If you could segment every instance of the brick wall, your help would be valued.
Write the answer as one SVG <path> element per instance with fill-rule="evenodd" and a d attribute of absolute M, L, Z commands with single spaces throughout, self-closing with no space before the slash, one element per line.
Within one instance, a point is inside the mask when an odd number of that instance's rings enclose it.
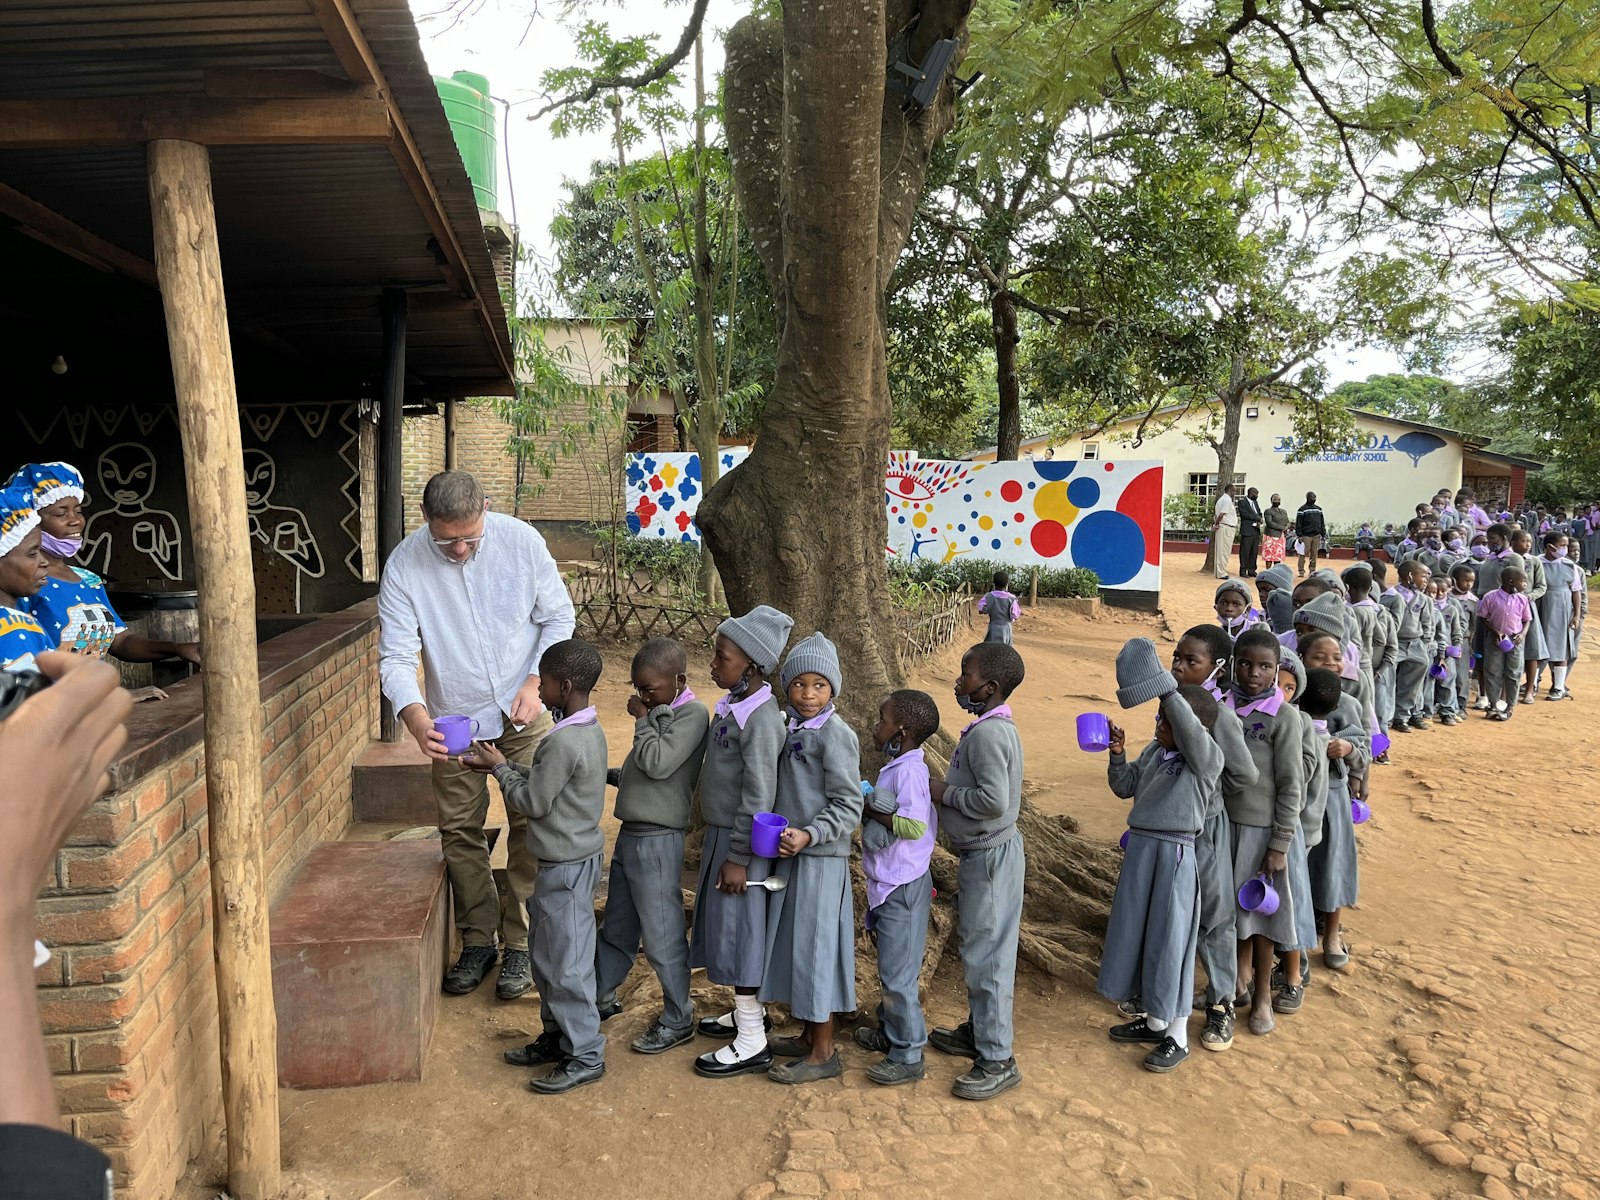
<path fill-rule="evenodd" d="M 161 1200 L 173 1194 L 178 1177 L 217 1135 L 222 1118 L 216 995 L 211 944 L 211 905 L 203 744 L 126 783 L 92 807 L 60 853 L 38 909 L 40 935 L 56 952 L 38 975 L 40 1010 L 63 1113 L 72 1133 L 102 1147 L 112 1158 L 120 1197 Z M 315 842 L 338 838 L 349 822 L 352 763 L 378 731 L 375 628 L 280 686 L 262 705 L 265 861 L 274 895 Z"/>
<path fill-rule="evenodd" d="M 538 521 L 598 522 L 608 520 L 625 436 L 622 422 L 581 437 L 574 452 L 557 451 L 548 480 L 531 464 L 525 466 L 523 495 L 517 500 L 515 457 L 505 450 L 512 430 L 488 401 L 466 401 L 456 404 L 457 467 L 478 477 L 496 510 Z M 444 464 L 443 416 L 408 417 L 403 430 L 403 489 L 408 533 L 420 523 L 419 505 L 424 485 Z M 585 427 L 589 416 L 586 405 L 575 404 L 552 415 L 552 429 Z M 554 432 L 538 439 L 543 447 L 556 447 L 558 436 Z"/>

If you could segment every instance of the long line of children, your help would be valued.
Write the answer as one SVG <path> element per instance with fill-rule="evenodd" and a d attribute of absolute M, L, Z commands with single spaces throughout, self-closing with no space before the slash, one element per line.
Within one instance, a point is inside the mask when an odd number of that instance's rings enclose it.
<path fill-rule="evenodd" d="M 1132 800 L 1124 855 L 1097 986 L 1130 1020 L 1108 1030 L 1112 1041 L 1150 1046 L 1142 1065 L 1153 1072 L 1171 1072 L 1187 1058 L 1190 1007 L 1206 1013 L 1201 1045 L 1221 1052 L 1232 1045 L 1236 1010 L 1248 1009 L 1248 1029 L 1259 1036 L 1273 1032 L 1276 1016 L 1299 1012 L 1311 977 L 1309 953 L 1319 947 L 1326 968 L 1344 971 L 1352 961 L 1340 918 L 1360 897 L 1355 825 L 1370 813 L 1371 764 L 1387 762 L 1391 736 L 1458 724 L 1470 706 L 1503 723 L 1537 696 L 1545 667 L 1552 674 L 1547 700 L 1567 699 L 1587 605 L 1585 573 L 1568 558 L 1566 532 L 1545 533 L 1542 556 L 1532 557 L 1529 533 L 1498 523 L 1487 530 L 1483 557 L 1450 564 L 1437 577 L 1423 556 L 1402 559 L 1389 586 L 1387 564 L 1363 561 L 1341 572 L 1321 570 L 1297 582 L 1283 565 L 1259 573 L 1256 597 L 1246 582 L 1229 579 L 1215 590 L 1216 623 L 1190 627 L 1178 641 L 1168 670 L 1147 638 L 1130 640 L 1117 658 L 1118 702 L 1127 709 L 1158 701 L 1154 737 L 1130 762 L 1125 731 L 1112 725 L 1108 782 L 1115 795 Z M 1195 993 L 1196 960 L 1207 980 Z"/>
<path fill-rule="evenodd" d="M 532 967 L 541 998 L 543 1031 L 534 1041 L 504 1054 L 513 1066 L 552 1068 L 529 1081 L 535 1093 L 561 1093 L 599 1080 L 605 1071 L 603 1022 L 622 1010 L 615 997 L 641 948 L 663 987 L 663 1010 L 631 1045 L 638 1053 L 659 1054 L 705 1035 L 728 1043 L 695 1059 L 694 1071 L 710 1079 L 760 1073 L 792 1085 L 840 1076 L 833 1015 L 856 1011 L 854 905 L 849 867 L 854 832 L 861 825 L 867 892 L 865 924 L 875 942 L 882 992 L 878 1026 L 858 1026 L 854 1041 L 883 1056 L 866 1074 L 886 1087 L 924 1078 L 924 1045 L 973 1062 L 951 1087 L 957 1097 L 985 1101 L 1021 1083 L 1012 1048 L 1012 1009 L 1025 860 L 1016 824 L 1022 800 L 1022 747 L 1007 700 L 1024 678 L 1023 662 L 1006 638 L 974 645 L 963 658 L 955 698 L 971 716 L 943 781 L 932 779 L 920 747 L 939 727 L 938 705 L 922 691 L 898 690 L 882 700 L 874 740 L 887 761 L 874 788 L 861 782 L 858 738 L 834 708 L 843 685 L 837 651 L 820 632 L 786 649 L 793 621 L 777 609 L 761 605 L 718 626 L 710 674 L 724 694 L 709 712 L 688 687 L 685 648 L 666 638 L 645 642 L 631 664 L 634 742 L 621 768 L 608 771 L 606 744 L 591 697 L 603 664 L 594 647 L 573 638 L 547 649 L 539 666 L 541 700 L 556 719 L 527 768 L 508 762 L 491 743 L 475 743 L 463 763 L 495 774 L 509 807 L 524 814 L 540 870 L 530 906 Z M 958 921 L 970 1016 L 954 1028 L 927 1030 L 917 992 L 933 894 L 930 859 L 939 827 L 959 859 Z M 681 888 L 686 836 L 695 799 L 706 822 L 691 929 L 685 936 Z M 617 787 L 618 833 L 602 918 L 593 917 L 604 841 L 600 828 L 607 783 Z M 733 1011 L 695 1021 L 688 987 L 693 967 L 734 992 Z M 796 1037 L 773 1037 L 764 1005 L 782 1003 L 804 1027 Z M 783 817 L 775 855 L 758 851 L 755 829 Z"/>

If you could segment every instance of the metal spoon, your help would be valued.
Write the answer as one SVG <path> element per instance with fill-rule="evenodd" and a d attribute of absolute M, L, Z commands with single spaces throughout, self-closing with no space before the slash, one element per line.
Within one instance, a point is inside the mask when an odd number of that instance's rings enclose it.
<path fill-rule="evenodd" d="M 762 881 L 750 881 L 746 886 L 763 888 L 771 892 L 780 891 L 786 889 L 787 883 L 783 877 L 775 876 L 770 876 Z"/>

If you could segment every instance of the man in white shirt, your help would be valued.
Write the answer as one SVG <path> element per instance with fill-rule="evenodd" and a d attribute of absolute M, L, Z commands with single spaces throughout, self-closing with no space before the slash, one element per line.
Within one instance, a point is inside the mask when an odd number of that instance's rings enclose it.
<path fill-rule="evenodd" d="M 510 894 L 502 912 L 492 874 L 484 825 L 489 799 L 487 777 L 451 758 L 432 722 L 435 716 L 463 715 L 477 722 L 477 738 L 495 744 L 509 760 L 527 765 L 551 722 L 538 700 L 538 664 L 546 648 L 573 635 L 574 615 L 571 599 L 541 536 L 523 521 L 490 511 L 479 481 L 462 471 L 435 474 L 423 492 L 424 525 L 401 542 L 384 565 L 379 595 L 379 669 L 383 692 L 419 747 L 431 758 L 440 832 L 464 951 L 445 977 L 444 990 L 454 995 L 474 991 L 497 961 L 496 932 L 504 953 L 497 985 L 497 996 L 512 1000 L 532 988 L 526 904 L 537 876 L 537 862 L 526 843 L 526 817 L 508 812 L 507 881 Z M 426 693 L 417 683 L 419 661 L 424 670 Z"/>
<path fill-rule="evenodd" d="M 1234 495 L 1235 485 L 1228 483 L 1217 499 L 1214 512 L 1213 535 L 1215 576 L 1219 579 L 1230 578 L 1229 563 L 1238 523 Z"/>

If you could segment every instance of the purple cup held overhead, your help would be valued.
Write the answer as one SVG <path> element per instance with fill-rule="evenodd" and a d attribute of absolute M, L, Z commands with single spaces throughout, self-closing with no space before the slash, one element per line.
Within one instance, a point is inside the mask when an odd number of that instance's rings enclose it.
<path fill-rule="evenodd" d="M 1499 640 L 1499 648 L 1504 652 L 1510 653 L 1515 647 L 1516 643 L 1512 638 L 1503 636 Z"/>
<path fill-rule="evenodd" d="M 1247 881 L 1240 887 L 1237 897 L 1239 905 L 1244 910 L 1266 916 L 1276 913 L 1280 902 L 1279 895 L 1265 873 Z"/>
<path fill-rule="evenodd" d="M 447 752 L 452 755 L 460 755 L 469 749 L 473 739 L 479 731 L 479 724 L 477 720 L 461 715 L 445 715 L 434 718 L 433 727 L 442 736 Z"/>
<path fill-rule="evenodd" d="M 1357 825 L 1365 823 L 1371 818 L 1371 809 L 1368 803 L 1360 799 L 1353 798 L 1351 802 L 1352 822 Z"/>
<path fill-rule="evenodd" d="M 751 838 L 751 850 L 754 855 L 765 858 L 777 858 L 779 851 L 779 842 L 781 834 L 788 826 L 788 818 L 769 812 L 756 813 L 753 820 Z"/>
<path fill-rule="evenodd" d="M 1086 713 L 1078 715 L 1076 724 L 1078 743 L 1081 750 L 1088 752 L 1099 752 L 1108 750 L 1110 740 L 1109 719 L 1106 715 L 1097 713 Z"/>

